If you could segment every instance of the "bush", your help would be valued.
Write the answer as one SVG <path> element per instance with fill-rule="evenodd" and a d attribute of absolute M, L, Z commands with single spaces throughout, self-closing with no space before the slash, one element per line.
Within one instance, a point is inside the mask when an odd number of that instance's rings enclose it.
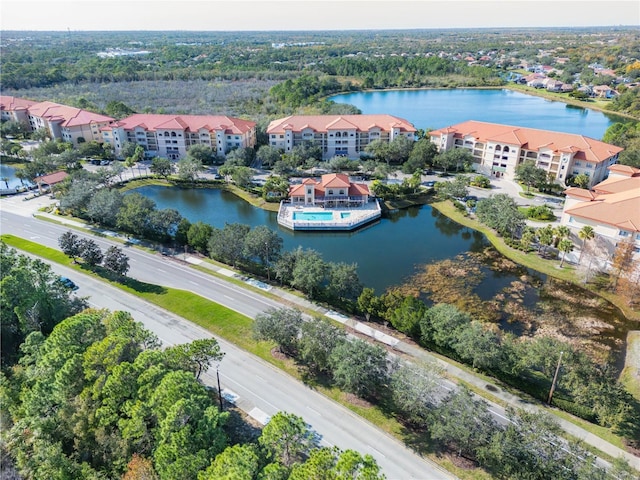
<path fill-rule="evenodd" d="M 593 423 L 597 423 L 597 420 L 592 408 L 580 405 L 569 400 L 557 396 L 552 397 L 552 404 L 564 411 L 571 414 Z"/>
<path fill-rule="evenodd" d="M 453 201 L 453 204 L 456 209 L 466 214 L 467 209 L 465 205 L 461 202 L 457 201 Z"/>
<path fill-rule="evenodd" d="M 474 177 L 470 180 L 470 185 L 473 186 L 481 188 L 490 188 L 490 181 L 488 177 L 482 175 L 478 175 Z"/>
<path fill-rule="evenodd" d="M 531 219 L 540 220 L 550 221 L 555 219 L 555 214 L 549 206 L 545 205 L 538 206 L 533 206 L 529 207 L 526 211 L 526 216 Z"/>

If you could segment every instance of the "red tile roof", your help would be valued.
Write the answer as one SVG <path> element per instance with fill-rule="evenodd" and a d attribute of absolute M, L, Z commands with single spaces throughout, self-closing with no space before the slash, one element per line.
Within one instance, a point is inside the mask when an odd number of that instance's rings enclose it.
<path fill-rule="evenodd" d="M 61 182 L 67 178 L 69 174 L 63 171 L 59 171 L 46 175 L 37 177 L 34 179 L 36 184 L 41 184 L 54 185 Z"/>
<path fill-rule="evenodd" d="M 487 142 L 506 143 L 519 146 L 524 149 L 535 151 L 545 148 L 555 151 L 575 151 L 574 159 L 597 163 L 605 160 L 615 155 L 624 149 L 581 135 L 490 123 L 471 120 L 463 123 L 428 132 L 432 136 L 437 136 L 454 132 L 455 138 L 464 138 L 471 135 L 479 142 Z"/>
<path fill-rule="evenodd" d="M 47 101 L 38 103 L 29 107 L 29 114 L 37 117 L 44 118 L 51 122 L 59 122 L 64 127 L 68 127 L 91 124 L 92 123 L 109 123 L 114 121 L 113 118 L 84 110 Z"/>
<path fill-rule="evenodd" d="M 631 176 L 635 176 L 640 175 L 640 169 L 631 166 L 618 164 L 615 164 L 609 167 L 609 171 L 619 174 L 624 175 Z"/>
<path fill-rule="evenodd" d="M 616 177 L 610 178 L 595 186 L 591 198 L 585 198 L 586 201 L 578 203 L 564 212 L 570 215 L 589 219 L 605 225 L 613 226 L 624 230 L 636 232 L 640 232 L 640 176 L 635 177 Z M 569 189 L 565 192 L 569 195 L 571 191 L 583 189 Z"/>
<path fill-rule="evenodd" d="M 328 188 L 348 188 L 348 195 L 355 196 L 370 195 L 369 187 L 365 184 L 350 183 L 348 175 L 344 174 L 338 174 L 335 173 L 322 175 L 320 182 L 310 178 L 305 179 L 301 184 L 290 186 L 289 193 L 289 197 L 301 196 L 305 196 L 305 186 L 314 185 L 314 194 L 317 196 L 325 196 Z"/>
<path fill-rule="evenodd" d="M 25 110 L 34 105 L 39 102 L 37 102 L 21 98 L 10 96 L 0 96 L 0 110 L 5 111 L 10 111 Z"/>
<path fill-rule="evenodd" d="M 330 129 L 355 129 L 359 131 L 369 131 L 372 127 L 376 126 L 385 131 L 391 131 L 392 128 L 398 128 L 403 132 L 416 132 L 415 127 L 405 119 L 385 114 L 369 114 L 365 115 L 326 115 L 304 116 L 291 116 L 275 120 L 270 123 L 267 129 L 267 133 L 283 133 L 287 130 L 291 130 L 295 132 L 299 132 L 307 128 L 309 128 L 317 132 L 326 132 Z"/>
<path fill-rule="evenodd" d="M 178 130 L 182 130 L 192 132 L 196 132 L 202 129 L 209 131 L 223 131 L 229 134 L 243 134 L 251 130 L 256 126 L 256 122 L 220 115 L 178 115 L 156 114 L 135 114 L 118 122 L 117 126 L 122 127 L 126 130 L 131 130 L 140 127 L 150 131 L 154 131 L 159 129 Z"/>

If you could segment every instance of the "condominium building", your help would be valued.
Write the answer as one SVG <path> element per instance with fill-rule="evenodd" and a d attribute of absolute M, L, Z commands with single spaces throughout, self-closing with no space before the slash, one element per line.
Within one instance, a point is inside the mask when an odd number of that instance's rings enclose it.
<path fill-rule="evenodd" d="M 22 123 L 27 126 L 29 125 L 29 119 L 28 108 L 38 103 L 38 102 L 11 96 L 0 96 L 0 119 L 3 121 L 16 121 Z"/>
<path fill-rule="evenodd" d="M 591 185 L 595 185 L 606 177 L 607 169 L 617 161 L 618 155 L 623 149 L 619 147 L 581 135 L 490 123 L 475 121 L 469 121 L 429 132 L 430 138 L 440 152 L 455 148 L 466 148 L 473 156 L 475 170 L 498 177 L 504 176 L 513 179 L 516 167 L 527 160 L 533 160 L 537 167 L 544 169 L 552 179 L 564 184 L 568 178 L 583 173 L 589 176 Z"/>
<path fill-rule="evenodd" d="M 231 150 L 236 148 L 253 147 L 256 142 L 256 122 L 224 116 L 176 115 L 154 114 L 136 114 L 102 128 L 102 141 L 112 145 L 117 156 L 121 157 L 124 144 L 128 142 L 140 145 L 144 148 L 146 156 L 150 158 L 158 156 L 175 160 L 184 157 L 191 146 L 196 145 L 205 145 L 212 148 L 216 155 L 223 157 Z"/>
<path fill-rule="evenodd" d="M 110 117 L 80 109 L 47 101 L 43 102 L 36 102 L 3 95 L 0 99 L 0 106 L 2 110 L 2 118 L 19 121 L 26 125 L 29 131 L 34 131 L 40 129 L 45 129 L 53 139 L 69 142 L 76 146 L 80 143 L 92 141 L 102 142 L 101 128 L 110 124 L 114 119 Z"/>
<path fill-rule="evenodd" d="M 271 146 L 282 149 L 285 153 L 291 152 L 294 147 L 308 141 L 321 148 L 323 159 L 328 159 L 337 156 L 344 156 L 354 159 L 358 158 L 368 144 L 375 140 L 390 142 L 402 135 L 414 141 L 416 130 L 413 125 L 404 119 L 386 114 L 378 115 L 337 115 L 291 116 L 275 120 L 270 123 L 266 132 Z"/>
<path fill-rule="evenodd" d="M 622 165 L 614 165 L 609 168 L 609 177 L 596 185 L 590 190 L 572 187 L 565 191 L 566 197 L 561 220 L 562 224 L 568 226 L 576 233 L 583 227 L 587 225 L 592 227 L 601 244 L 605 245 L 605 253 L 610 257 L 618 241 L 629 238 L 634 240 L 636 253 L 640 252 L 640 169 Z"/>

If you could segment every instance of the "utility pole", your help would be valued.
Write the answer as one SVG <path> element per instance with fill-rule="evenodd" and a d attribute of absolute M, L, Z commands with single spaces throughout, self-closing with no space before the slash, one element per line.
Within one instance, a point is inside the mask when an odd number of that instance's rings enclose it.
<path fill-rule="evenodd" d="M 217 364 L 216 367 L 217 382 L 218 390 L 219 402 L 220 408 L 220 412 L 224 411 L 223 410 L 223 404 L 221 388 L 220 381 L 219 370 Z"/>
<path fill-rule="evenodd" d="M 547 402 L 550 406 L 551 404 L 552 398 L 555 388 L 559 371 L 561 364 L 561 360 L 564 352 L 562 351 L 561 350 L 559 357 L 557 365 L 552 382 Z"/>

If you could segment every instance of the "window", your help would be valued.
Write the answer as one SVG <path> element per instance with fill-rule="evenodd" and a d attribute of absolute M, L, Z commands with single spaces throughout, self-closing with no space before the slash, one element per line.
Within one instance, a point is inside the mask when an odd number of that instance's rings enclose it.
<path fill-rule="evenodd" d="M 622 237 L 626 237 L 630 235 L 630 232 L 622 230 L 621 231 L 620 229 L 619 234 Z"/>
<path fill-rule="evenodd" d="M 280 135 L 279 138 L 283 139 L 284 137 L 284 135 Z"/>
<path fill-rule="evenodd" d="M 310 195 L 311 195 L 312 191 L 309 187 L 307 190 L 307 194 Z"/>
<path fill-rule="evenodd" d="M 344 190 L 340 190 L 339 193 L 340 195 L 344 195 Z"/>
<path fill-rule="evenodd" d="M 594 167 L 593 166 L 591 163 L 587 163 L 586 166 L 586 168 L 590 169 Z"/>
<path fill-rule="evenodd" d="M 574 166 L 579 167 L 581 166 L 581 162 L 577 161 L 575 161 L 574 164 Z"/>
<path fill-rule="evenodd" d="M 271 138 L 274 139 L 276 138 L 276 135 L 275 134 L 271 134 Z"/>
<path fill-rule="evenodd" d="M 329 195 L 333 195 L 333 190 L 329 190 L 328 193 Z"/>

